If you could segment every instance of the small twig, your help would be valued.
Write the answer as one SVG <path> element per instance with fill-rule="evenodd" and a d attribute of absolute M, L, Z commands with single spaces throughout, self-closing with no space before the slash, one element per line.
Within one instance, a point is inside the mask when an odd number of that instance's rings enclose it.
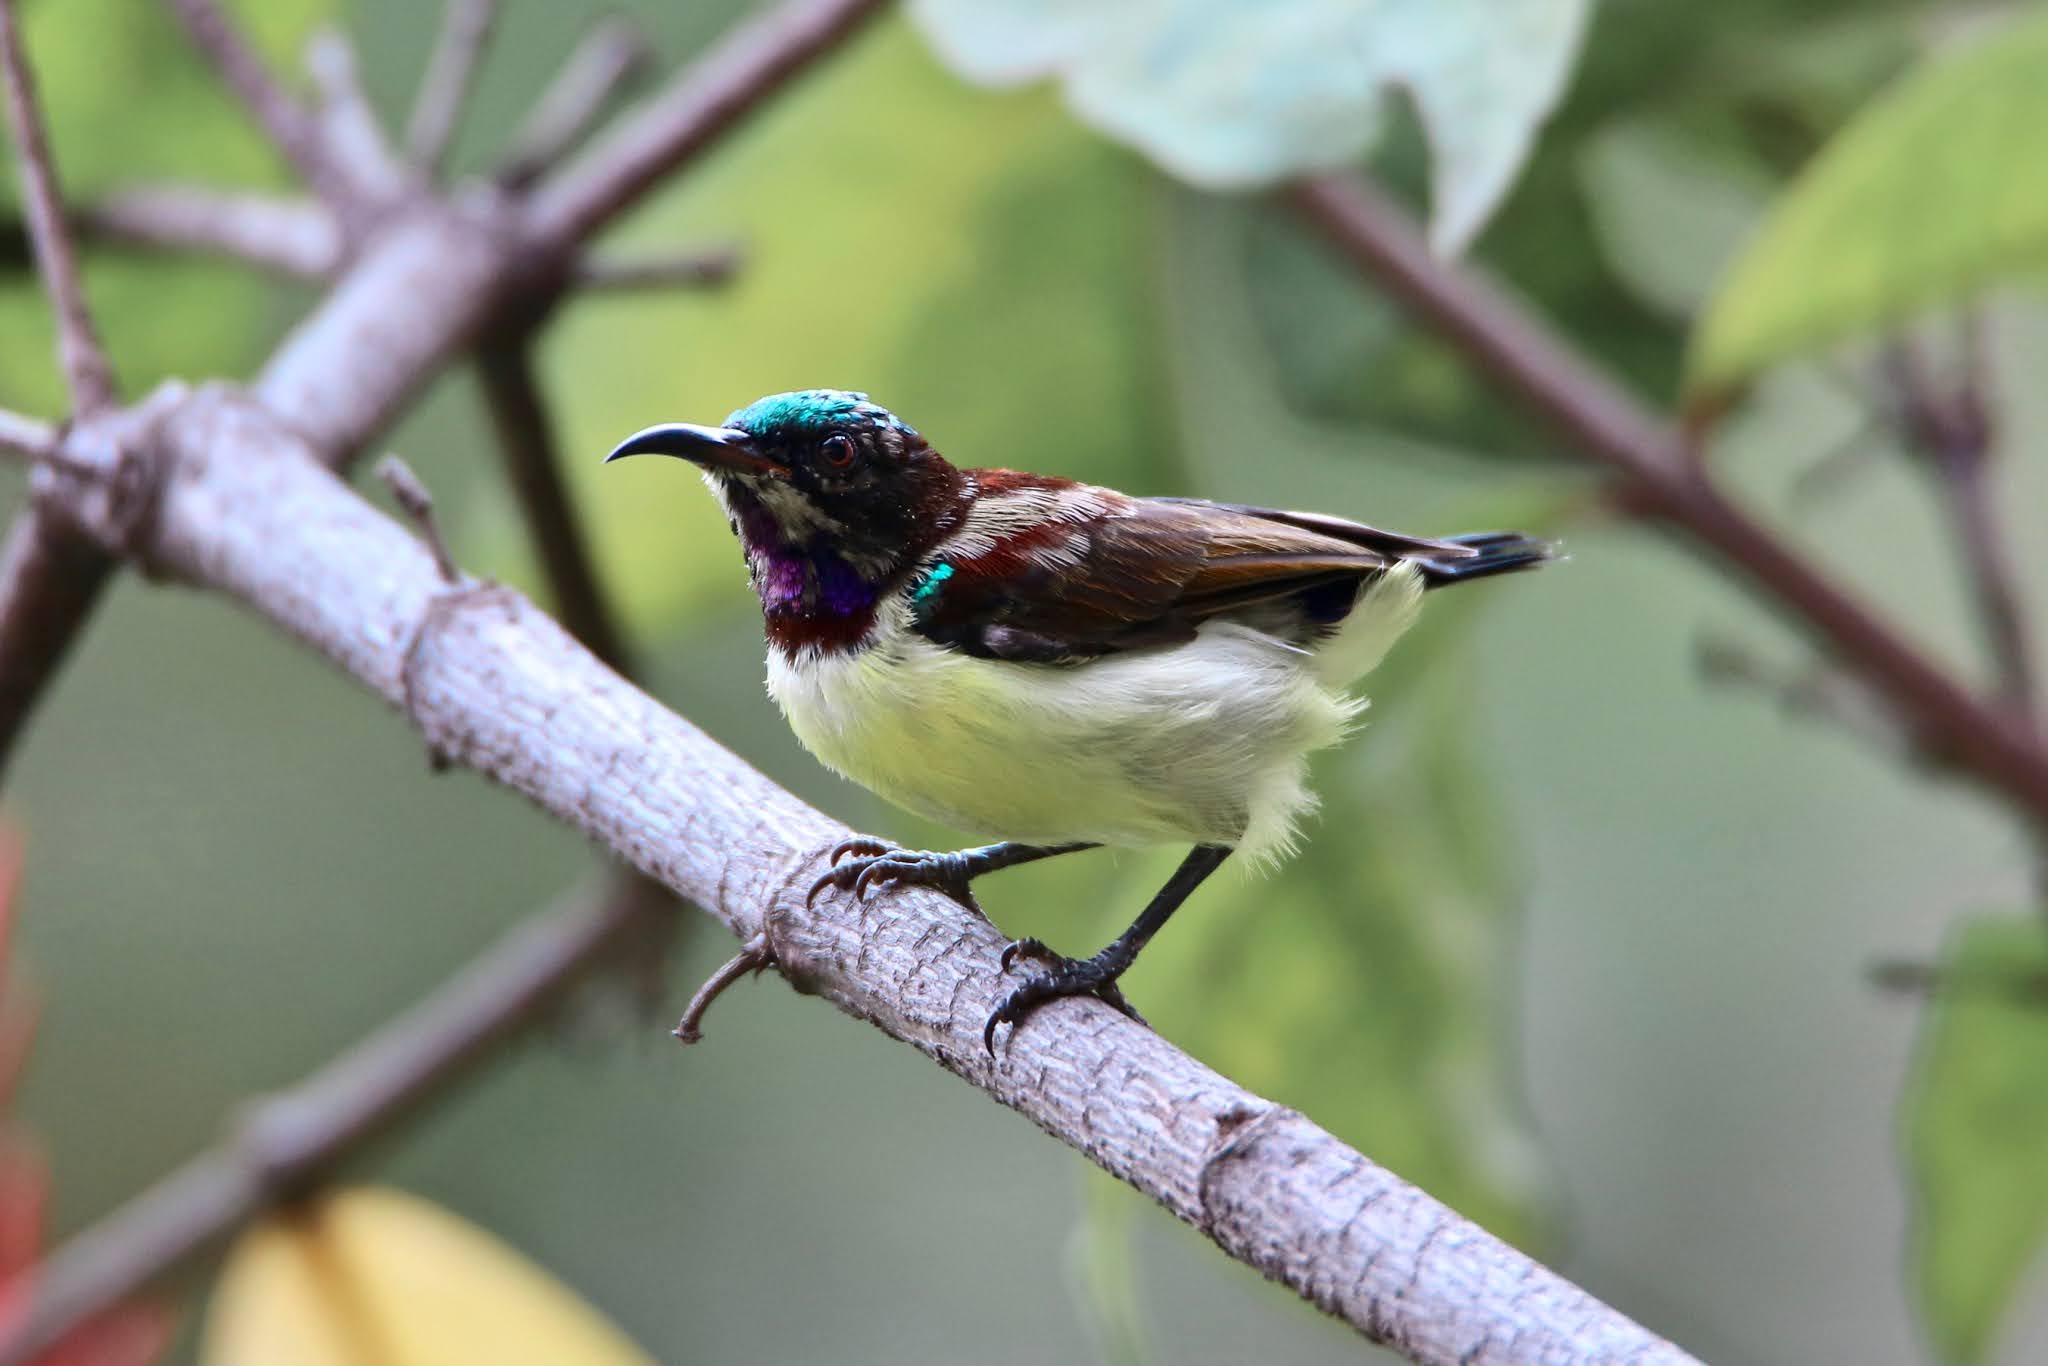
<path fill-rule="evenodd" d="M 552 417 L 542 397 L 534 371 L 530 335 L 523 333 L 512 337 L 487 339 L 476 348 L 478 375 L 509 479 L 547 580 L 557 618 L 599 658 L 630 677 L 632 673 L 628 650 L 617 620 L 599 584 L 569 488 L 561 477 Z"/>
<path fill-rule="evenodd" d="M 1787 715 L 1828 721 L 1890 753 L 1906 758 L 1926 759 L 1932 756 L 1902 731 L 1869 689 L 1855 676 L 1818 662 L 1803 671 L 1772 666 L 1739 643 L 1718 634 L 1702 633 L 1696 642 L 1696 657 L 1702 678 L 1710 683 L 1749 688 L 1775 700 Z"/>
<path fill-rule="evenodd" d="M 0 453 L 25 462 L 34 462 L 49 458 L 54 453 L 57 443 L 56 431 L 49 423 L 5 410 L 0 410 Z"/>
<path fill-rule="evenodd" d="M 572 149 L 597 118 L 608 101 L 647 68 L 652 54 L 638 28 L 628 20 L 614 18 L 601 21 L 586 34 L 544 92 L 518 134 L 497 177 L 500 183 L 512 189 L 525 188 L 549 170 Z"/>
<path fill-rule="evenodd" d="M 498 14 L 497 0 L 445 0 L 442 26 L 421 82 L 405 137 L 407 160 L 430 179 L 437 176 L 466 102 L 477 63 L 489 40 Z"/>
<path fill-rule="evenodd" d="M 535 190 L 529 208 L 529 229 L 541 236 L 586 238 L 642 197 L 648 188 L 766 102 L 767 97 L 810 68 L 821 55 L 835 50 L 884 7 L 883 0 L 787 0 L 741 25 L 695 61 L 659 95 L 613 125 L 605 137 Z"/>
<path fill-rule="evenodd" d="M 2000 969 L 1981 964 L 1976 971 L 1960 971 L 1957 966 L 1907 959 L 1880 959 L 1868 965 L 1867 978 L 1878 990 L 1924 998 L 1938 993 L 1955 994 L 1964 992 L 1997 993 L 2018 1007 L 2037 1009 L 2048 1008 L 2048 975 L 2033 969 Z"/>
<path fill-rule="evenodd" d="M 1921 351 L 1911 338 L 1898 338 L 1883 349 L 1883 366 L 1901 435 L 1932 472 L 1969 579 L 2002 694 L 2017 714 L 2030 716 L 2036 699 L 2032 647 L 2012 556 L 1997 510 L 1991 478 L 1996 456 L 1996 431 L 1989 399 L 1990 363 L 1982 313 L 1974 312 L 1965 320 L 1959 375 L 1945 390 L 1930 374 Z"/>
<path fill-rule="evenodd" d="M 33 77 L 24 54 L 12 0 L 0 0 L 0 64 L 4 64 L 8 112 L 19 153 L 25 210 L 42 278 L 56 315 L 60 359 L 76 415 L 87 416 L 105 409 L 115 400 L 113 376 L 87 306 L 65 222 L 58 180 L 38 105 Z"/>
<path fill-rule="evenodd" d="M 346 189 L 330 166 L 312 113 L 274 81 L 272 73 L 213 0 L 167 0 L 196 45 L 251 112 L 279 152 L 321 199 L 338 206 L 347 199 Z"/>
<path fill-rule="evenodd" d="M 430 551 L 442 580 L 452 586 L 460 586 L 465 580 L 448 548 L 439 527 L 431 494 L 424 483 L 402 458 L 394 453 L 387 453 L 378 461 L 374 472 L 407 517 L 413 522 Z"/>
<path fill-rule="evenodd" d="M 322 96 L 318 126 L 323 144 L 337 171 L 346 177 L 355 193 L 350 199 L 349 216 L 359 222 L 366 208 L 389 201 L 405 183 L 406 171 L 393 152 L 359 79 L 352 43 L 337 28 L 321 27 L 307 42 L 305 64 Z"/>
<path fill-rule="evenodd" d="M 124 246 L 217 254 L 287 276 L 311 279 L 327 278 L 342 262 L 342 240 L 332 215 L 315 203 L 304 199 L 249 192 L 227 192 L 168 185 L 134 187 L 113 191 L 95 203 L 73 211 L 72 222 L 81 235 Z"/>
<path fill-rule="evenodd" d="M 712 1003 L 745 975 L 760 973 L 775 963 L 775 955 L 766 933 L 762 931 L 745 941 L 738 952 L 711 975 L 693 995 L 672 1033 L 677 1040 L 685 1045 L 697 1043 L 702 1039 L 701 1022 Z"/>
<path fill-rule="evenodd" d="M 29 1362 L 78 1322 L 136 1295 L 169 1269 L 210 1247 L 266 1210 L 319 1184 L 334 1168 L 471 1073 L 501 1044 L 542 1019 L 647 917 L 672 913 L 667 892 L 636 881 L 531 921 L 510 934 L 421 1003 L 292 1088 L 263 1100 L 215 1147 L 70 1240 L 29 1278 L 0 1330 L 0 1365 Z"/>
<path fill-rule="evenodd" d="M 581 290 L 645 290 L 718 287 L 728 283 L 742 265 L 743 255 L 737 246 L 728 245 L 699 252 L 665 257 L 623 258 L 604 256 L 579 258 L 572 272 L 571 287 Z"/>

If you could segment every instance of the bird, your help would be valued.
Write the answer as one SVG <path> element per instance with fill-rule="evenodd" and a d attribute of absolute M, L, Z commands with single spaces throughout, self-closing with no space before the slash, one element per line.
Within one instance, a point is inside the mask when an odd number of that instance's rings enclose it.
<path fill-rule="evenodd" d="M 1138 1019 L 1118 981 L 1175 911 L 1230 855 L 1263 866 L 1291 853 L 1315 800 L 1307 784 L 1307 755 L 1344 739 L 1365 703 L 1351 691 L 1415 620 L 1427 591 L 1532 568 L 1556 557 L 1552 543 L 1513 531 L 1417 538 L 1322 514 L 1170 496 L 1140 497 L 1058 476 L 955 466 L 912 426 L 857 390 L 811 389 L 764 396 L 712 426 L 670 421 L 634 432 L 605 461 L 651 453 L 695 464 L 739 541 L 766 626 L 767 690 L 801 743 L 828 768 L 918 815 L 992 842 L 958 850 L 912 850 L 862 836 L 836 845 L 809 898 L 832 888 L 861 897 L 887 884 L 932 886 L 980 914 L 971 882 L 996 870 L 1104 846 L 1190 845 L 1177 870 L 1122 935 L 1090 958 L 1067 958 L 1033 937 L 1014 939 L 1001 954 L 999 972 L 1034 963 L 988 1014 L 981 1039 L 993 1058 L 997 1031 L 1060 997 L 1091 995 Z"/>

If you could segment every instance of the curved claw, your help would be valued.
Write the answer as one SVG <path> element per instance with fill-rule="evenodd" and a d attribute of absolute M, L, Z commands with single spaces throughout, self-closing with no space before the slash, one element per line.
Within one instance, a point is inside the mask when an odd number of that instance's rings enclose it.
<path fill-rule="evenodd" d="M 854 893 L 857 900 L 864 902 L 870 891 L 892 884 L 927 886 L 942 892 L 969 910 L 986 918 L 971 890 L 972 869 L 957 855 L 908 850 L 873 839 L 858 836 L 841 842 L 829 851 L 830 867 L 813 884 L 805 900 L 808 907 L 827 886 Z"/>
<path fill-rule="evenodd" d="M 1032 937 L 1026 937 L 1012 941 L 1005 946 L 999 957 L 999 971 L 1006 974 L 1018 957 L 1030 957 L 1049 962 L 1059 962 L 1059 957 L 1044 942 Z"/>
<path fill-rule="evenodd" d="M 836 868 L 840 861 L 852 853 L 871 857 L 893 852 L 894 846 L 871 837 L 855 836 L 842 841 L 832 847 L 828 855 L 828 865 Z"/>
<path fill-rule="evenodd" d="M 829 884 L 843 891 L 855 888 L 859 876 L 872 861 L 898 851 L 895 846 L 871 837 L 854 836 L 833 845 L 826 853 L 828 867 L 826 872 L 815 880 L 806 895 L 805 904 L 810 907 Z M 841 861 L 851 855 L 860 855 L 859 861 L 841 867 Z"/>
<path fill-rule="evenodd" d="M 901 880 L 905 865 L 893 861 L 893 853 L 884 853 L 865 858 L 860 862 L 859 871 L 854 875 L 852 889 L 857 900 L 864 902 L 871 886 L 880 883 Z"/>
<path fill-rule="evenodd" d="M 1053 954 L 1036 940 L 1020 940 L 1005 948 L 1002 961 L 1005 971 L 1014 958 L 1024 954 L 1043 955 L 1055 965 L 1050 970 L 1031 977 L 1012 989 L 990 1014 L 983 1030 L 984 1045 L 990 1057 L 994 1058 L 994 1039 L 997 1028 L 1006 1022 L 1017 1028 L 1039 1005 L 1058 999 L 1076 996 L 1092 996 L 1140 1025 L 1150 1027 L 1125 997 L 1113 976 L 1101 979 L 1101 969 L 1089 962 L 1072 960 Z"/>

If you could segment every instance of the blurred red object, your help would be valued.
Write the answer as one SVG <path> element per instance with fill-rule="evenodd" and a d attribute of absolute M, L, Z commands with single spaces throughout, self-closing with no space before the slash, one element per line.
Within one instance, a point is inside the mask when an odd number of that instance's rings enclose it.
<path fill-rule="evenodd" d="M 0 1332 L 4 1330 L 29 1286 L 43 1247 L 49 1178 L 44 1160 L 9 1118 L 9 1106 L 35 1032 L 35 1008 L 8 972 L 22 863 L 22 841 L 12 829 L 0 824 Z M 122 1307 L 89 1320 L 36 1360 L 36 1366 L 147 1366 L 162 1354 L 173 1332 L 173 1315 L 159 1306 L 139 1304 Z"/>

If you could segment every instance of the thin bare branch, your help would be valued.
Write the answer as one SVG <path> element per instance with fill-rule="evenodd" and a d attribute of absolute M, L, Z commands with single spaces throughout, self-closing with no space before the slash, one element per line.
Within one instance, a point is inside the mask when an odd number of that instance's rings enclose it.
<path fill-rule="evenodd" d="M 16 518 L 0 551 L 0 771 L 4 771 L 27 720 L 77 638 L 111 578 L 115 561 L 49 508 L 35 504 Z M 76 416 L 88 420 L 107 411 L 115 398 L 113 375 L 91 321 L 63 216 L 63 203 L 12 1 L 0 0 L 0 72 L 4 72 L 6 101 L 21 163 L 25 209 L 45 290 L 56 315 L 60 359 Z M 41 436 L 25 426 L 20 435 Z"/>
<path fill-rule="evenodd" d="M 37 100 L 33 77 L 23 49 L 12 0 L 0 0 L 0 66 L 4 66 L 8 114 L 19 155 L 25 212 L 43 282 L 56 315 L 60 361 L 77 415 L 89 415 L 105 409 L 114 400 L 115 388 L 111 369 L 92 322 L 66 227 L 61 192 Z"/>
<path fill-rule="evenodd" d="M 221 191 L 167 185 L 130 187 L 112 192 L 93 204 L 73 211 L 72 221 L 82 235 L 119 245 L 160 250 L 191 251 L 223 256 L 287 276 L 310 279 L 326 278 L 338 268 L 342 255 L 342 239 L 331 214 L 310 200 L 257 193 Z"/>
<path fill-rule="evenodd" d="M 1931 471 L 1962 559 L 2002 693 L 2008 705 L 2021 716 L 2031 716 L 2036 694 L 2031 639 L 2012 555 L 1997 509 L 1992 477 L 1996 459 L 1996 427 L 1989 398 L 1990 366 L 1982 313 L 1973 313 L 1965 322 L 1959 373 L 1953 383 L 1945 386 L 1931 375 L 1919 345 L 1911 338 L 1898 338 L 1883 349 L 1881 363 L 1901 436 Z"/>
<path fill-rule="evenodd" d="M 554 81 L 547 87 L 515 139 L 497 178 L 507 188 L 522 189 L 540 178 L 573 149 L 615 94 L 630 84 L 650 64 L 651 52 L 637 26 L 622 18 L 610 18 L 594 26 L 572 52 Z"/>
<path fill-rule="evenodd" d="M 442 27 L 428 63 L 407 128 L 405 142 L 407 159 L 430 179 L 437 176 L 467 99 L 474 72 L 492 33 L 498 13 L 497 0 L 445 0 Z"/>
<path fill-rule="evenodd" d="M 38 1270 L 24 1302 L 10 1305 L 0 1363 L 29 1362 L 77 1323 L 133 1297 L 171 1268 L 203 1252 L 268 1209 L 315 1186 L 344 1161 L 475 1071 L 499 1047 L 545 1017 L 598 968 L 613 946 L 635 934 L 647 918 L 674 914 L 668 894 L 652 884 L 630 882 L 540 917 L 515 930 L 422 1002 L 299 1084 L 256 1103 L 217 1146 L 178 1169 L 107 1218 L 76 1236 Z"/>
<path fill-rule="evenodd" d="M 194 42 L 253 115 L 276 149 L 321 199 L 335 205 L 347 198 L 346 188 L 329 163 L 314 117 L 300 102 L 278 85 L 268 67 L 213 0 L 167 0 Z"/>
<path fill-rule="evenodd" d="M 483 342 L 477 352 L 477 372 L 505 465 L 530 538 L 540 558 L 559 619 L 594 655 L 631 677 L 628 649 L 597 578 L 570 491 L 561 477 L 552 416 L 542 398 L 534 372 L 531 337 L 525 334 Z"/>
<path fill-rule="evenodd" d="M 742 252 L 735 246 L 726 246 L 689 254 L 660 257 L 626 258 L 611 256 L 579 257 L 572 274 L 572 287 L 579 290 L 636 291 L 717 287 L 728 283 L 742 265 Z"/>
<path fill-rule="evenodd" d="M 1802 670 L 1774 666 L 1733 639 L 1716 634 L 1703 634 L 1696 643 L 1696 654 L 1703 679 L 1711 683 L 1749 689 L 1773 701 L 1789 716 L 1826 721 L 1872 744 L 1877 750 L 1911 760 L 1920 750 L 1908 733 L 1904 733 L 1880 699 L 1857 677 L 1818 662 Z"/>
<path fill-rule="evenodd" d="M 819 57 L 837 47 L 884 7 L 883 0 L 789 0 L 746 24 L 702 56 L 662 93 L 615 125 L 601 141 L 534 191 L 528 222 L 541 237 L 586 239 L 645 194 L 646 190 L 731 127 Z"/>
<path fill-rule="evenodd" d="M 1760 525 L 1714 486 L 1702 464 L 1687 457 L 1687 434 L 1648 411 L 1560 335 L 1500 289 L 1432 254 L 1408 213 L 1376 190 L 1348 178 L 1328 177 L 1299 183 L 1289 195 L 1297 210 L 1344 254 L 1463 351 L 1473 364 L 1556 425 L 1582 454 L 1619 477 L 1632 504 L 1715 553 L 1736 579 L 1803 628 L 1868 682 L 1937 762 L 1966 772 L 2005 796 L 2036 830 L 2048 833 L 2048 751 L 2035 728 L 2006 709 L 1981 700 L 1777 535 Z"/>
<path fill-rule="evenodd" d="M 289 427 L 232 390 L 199 390 L 158 421 L 159 461 L 172 471 L 139 555 L 163 574 L 240 598 L 406 712 L 432 748 L 527 796 L 720 919 L 744 941 L 764 934 L 784 978 L 916 1048 L 1152 1197 L 1238 1258 L 1415 1361 L 1682 1363 L 1690 1358 L 1361 1156 L 1299 1114 L 1243 1090 L 1109 1007 L 1089 999 L 1052 1003 L 1007 1038 L 1001 1061 L 982 1052 L 981 1025 L 1002 991 L 1000 932 L 941 893 L 898 888 L 860 903 L 841 895 L 805 902 L 824 852 L 851 833 L 782 790 L 606 667 L 524 598 L 507 590 L 450 591 L 420 542 L 344 487 Z M 191 1240 L 165 1236 L 149 1253 L 156 1268 L 189 1253 Z M 241 1204 L 215 1195 L 205 1207 Z M 41 1314 L 46 1333 L 65 1326 Z"/>
<path fill-rule="evenodd" d="M 0 410 L 0 453 L 24 462 L 32 462 L 49 457 L 55 450 L 57 442 L 56 431 L 49 423 L 5 410 Z"/>
<path fill-rule="evenodd" d="M 352 44 L 339 29 L 323 26 L 308 41 L 305 57 L 307 67 L 321 95 L 318 126 L 326 156 L 351 187 L 350 213 L 360 220 L 366 207 L 386 203 L 400 193 L 407 181 L 407 170 L 394 153 L 361 84 Z"/>

